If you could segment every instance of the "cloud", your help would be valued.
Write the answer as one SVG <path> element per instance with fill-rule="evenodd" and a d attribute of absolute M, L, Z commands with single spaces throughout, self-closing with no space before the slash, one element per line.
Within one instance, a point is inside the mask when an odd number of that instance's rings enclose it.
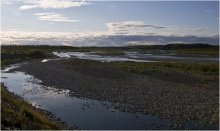
<path fill-rule="evenodd" d="M 144 22 L 140 21 L 125 21 L 121 22 L 109 23 L 107 23 L 107 26 L 111 27 L 115 28 L 113 27 L 120 28 L 141 28 L 145 27 L 150 28 L 157 28 L 161 29 L 162 28 L 167 28 L 164 26 L 160 26 L 145 24 Z"/>
<path fill-rule="evenodd" d="M 39 7 L 36 5 L 22 5 L 24 6 L 20 6 L 19 9 L 21 10 L 25 10 L 35 8 Z"/>
<path fill-rule="evenodd" d="M 176 35 L 181 36 L 192 35 L 205 36 L 208 34 L 210 34 L 209 30 L 205 27 L 196 27 L 198 28 L 187 26 L 180 26 L 182 27 L 176 26 L 163 26 L 159 25 L 147 24 L 141 21 L 124 21 L 120 22 L 106 23 L 107 29 L 108 27 L 108 32 L 112 34 L 116 34 L 121 35 L 121 34 L 128 35 L 142 35 L 140 34 L 149 35 L 153 35 L 151 34 L 158 35 L 167 35 L 165 36 Z"/>
<path fill-rule="evenodd" d="M 124 35 L 110 34 L 106 32 L 92 32 L 78 33 L 56 32 L 28 32 L 16 31 L 11 30 L 13 31 L 2 31 L 1 40 L 2 44 L 11 44 L 32 45 L 61 45 L 82 46 L 116 46 L 137 45 L 146 45 L 159 44 L 161 45 L 173 43 L 206 43 L 218 45 L 219 41 L 219 36 L 218 34 L 211 36 L 196 36 L 190 35 L 184 36 L 170 35 L 172 36 L 158 35 L 142 35 L 144 34 L 137 35 L 139 34 L 133 35 Z"/>
<path fill-rule="evenodd" d="M 106 25 L 109 30 L 105 32 L 83 32 L 79 33 L 57 32 L 24 32 L 16 30 L 12 30 L 2 31 L 1 37 L 0 41 L 4 44 L 12 44 L 33 45 L 31 44 L 38 45 L 60 45 L 83 46 L 116 46 L 137 45 L 144 45 L 161 44 L 159 45 L 174 43 L 206 43 L 218 45 L 219 43 L 219 34 L 212 34 L 206 31 L 209 29 L 204 27 L 193 28 L 189 26 L 184 26 L 180 27 L 174 26 L 163 26 L 147 24 L 143 22 L 139 21 L 126 21 L 122 22 L 108 23 Z M 37 13 L 33 14 L 41 20 L 54 21 L 51 23 L 58 21 L 63 21 L 72 22 L 75 20 L 71 20 L 65 17 L 61 14 L 53 13 Z"/>
<path fill-rule="evenodd" d="M 145 29 L 153 28 L 154 29 L 159 29 L 168 28 L 164 26 L 159 26 L 155 25 L 145 24 L 144 22 L 140 21 L 121 21 L 123 22 L 119 22 L 107 23 L 106 25 L 110 32 L 118 33 L 122 34 L 121 33 L 123 34 L 128 33 L 131 31 L 137 31 Z"/>
<path fill-rule="evenodd" d="M 22 2 L 25 4 L 19 7 L 20 10 L 24 10 L 36 8 L 41 8 L 46 9 L 50 8 L 57 9 L 62 9 L 67 8 L 80 7 L 85 5 L 89 5 L 90 3 L 83 0 L 79 1 L 69 0 L 29 0 Z"/>
<path fill-rule="evenodd" d="M 194 30 L 198 32 L 203 32 L 209 30 L 205 27 L 200 27 L 202 28 L 195 28 Z"/>
<path fill-rule="evenodd" d="M 67 18 L 68 17 L 63 16 L 63 14 L 56 13 L 52 12 L 54 13 L 36 13 L 33 15 L 38 16 L 38 19 L 44 21 L 61 22 L 77 22 L 80 20 L 75 20 Z"/>

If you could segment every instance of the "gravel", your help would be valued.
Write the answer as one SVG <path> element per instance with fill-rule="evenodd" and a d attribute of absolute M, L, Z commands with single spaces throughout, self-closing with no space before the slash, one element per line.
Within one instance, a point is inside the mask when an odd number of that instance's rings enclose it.
<path fill-rule="evenodd" d="M 32 61 L 22 65 L 21 67 L 17 69 L 25 72 L 43 81 L 43 84 L 49 86 L 53 86 L 60 89 L 68 89 L 72 92 L 74 92 L 74 96 L 103 101 L 107 101 L 115 103 L 115 108 L 123 111 L 132 112 L 139 112 L 158 116 L 171 119 L 181 126 L 185 123 L 191 121 L 195 121 L 203 125 L 213 124 L 218 128 L 218 121 L 212 122 L 213 114 L 219 113 L 219 90 L 218 86 L 219 82 L 211 82 L 207 84 L 201 82 L 197 77 L 195 81 L 186 82 L 194 78 L 194 76 L 176 73 L 176 78 L 171 76 L 172 80 L 167 79 L 167 75 L 153 74 L 155 75 L 148 74 L 142 75 L 120 70 L 113 67 L 105 63 L 86 60 L 80 60 L 71 58 L 69 59 L 53 60 L 43 63 L 39 61 Z"/>

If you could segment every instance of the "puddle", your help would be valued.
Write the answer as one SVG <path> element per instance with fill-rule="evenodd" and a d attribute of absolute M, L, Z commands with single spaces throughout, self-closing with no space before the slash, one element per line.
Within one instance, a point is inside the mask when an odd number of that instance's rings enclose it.
<path fill-rule="evenodd" d="M 36 79 L 32 76 L 21 72 L 6 72 L 10 69 L 17 67 L 10 67 L 1 72 L 1 77 L 6 78 L 1 80 L 6 86 L 10 92 L 13 92 L 18 95 L 22 97 L 35 106 L 39 108 L 39 107 L 47 110 L 54 114 L 57 117 L 71 125 L 75 125 L 82 129 L 169 129 L 169 124 L 171 123 L 169 120 L 161 119 L 158 117 L 149 115 L 145 115 L 138 113 L 128 113 L 119 111 L 114 109 L 111 103 L 107 102 L 100 102 L 96 100 L 85 99 L 81 99 L 74 97 L 70 96 L 70 90 L 61 90 L 50 87 L 42 86 L 40 80 Z"/>
<path fill-rule="evenodd" d="M 60 53 L 56 52 L 53 52 L 53 54 L 59 57 L 63 58 L 67 58 L 71 57 L 68 53 L 58 52 Z"/>
<path fill-rule="evenodd" d="M 52 59 L 44 59 L 40 62 L 46 62 L 50 60 Z"/>
<path fill-rule="evenodd" d="M 18 64 L 14 64 L 14 65 L 7 67 L 0 71 L 3 72 L 7 72 L 12 69 L 18 68 L 20 65 Z"/>

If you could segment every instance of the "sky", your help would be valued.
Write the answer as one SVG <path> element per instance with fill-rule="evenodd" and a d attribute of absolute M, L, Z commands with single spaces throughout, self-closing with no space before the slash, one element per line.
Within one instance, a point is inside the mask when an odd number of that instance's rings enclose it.
<path fill-rule="evenodd" d="M 1 44 L 40 44 L 59 45 L 82 46 L 114 46 L 137 45 L 142 44 L 147 45 L 158 44 L 181 43 L 195 43 L 199 42 L 213 44 L 219 44 L 219 1 L 136 1 L 98 1 L 54 0 L 1 0 Z"/>

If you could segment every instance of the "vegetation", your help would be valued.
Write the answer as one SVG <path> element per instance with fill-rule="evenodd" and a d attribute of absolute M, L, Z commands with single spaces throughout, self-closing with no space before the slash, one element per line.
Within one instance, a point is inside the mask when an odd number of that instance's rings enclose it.
<path fill-rule="evenodd" d="M 119 48 L 110 48 L 86 47 L 79 47 L 61 46 L 57 46 L 39 45 L 2 45 L 1 48 L 1 66 L 3 66 L 14 63 L 19 62 L 26 61 L 24 60 L 39 59 L 48 58 L 53 56 L 51 52 L 58 51 L 56 52 L 67 51 L 88 52 L 96 52 L 101 54 L 102 55 L 119 55 L 124 53 L 122 51 L 118 51 L 121 49 Z"/>
<path fill-rule="evenodd" d="M 170 44 L 163 46 L 163 49 L 171 50 L 172 49 L 194 49 L 195 51 L 195 49 L 199 50 L 200 49 L 205 49 L 212 50 L 219 49 L 215 47 L 219 47 L 214 45 L 204 44 L 199 43 L 189 44 L 178 43 L 176 44 Z"/>
<path fill-rule="evenodd" d="M 218 64 L 210 63 L 181 63 L 183 62 L 179 63 L 161 62 L 154 62 L 144 63 L 126 62 L 113 62 L 116 67 L 126 70 L 131 71 L 129 72 L 144 73 L 150 71 L 174 71 L 179 72 L 196 74 L 201 75 L 209 75 L 218 76 L 219 70 Z"/>
<path fill-rule="evenodd" d="M 219 64 L 217 63 L 213 63 L 205 62 L 201 63 L 187 62 L 132 62 L 128 61 L 122 62 L 119 61 L 115 62 L 111 62 L 105 63 L 97 61 L 90 60 L 76 59 L 74 60 L 78 62 L 71 63 L 74 65 L 72 66 L 85 66 L 94 65 L 99 67 L 100 66 L 110 66 L 129 71 L 129 72 L 140 73 L 144 74 L 145 73 L 149 73 L 149 71 L 154 72 L 162 72 L 160 71 L 175 72 L 188 73 L 196 75 L 211 76 L 218 76 L 219 74 Z"/>
<path fill-rule="evenodd" d="M 37 109 L 32 106 L 26 102 L 22 99 L 15 96 L 11 93 L 7 91 L 6 86 L 5 88 L 2 84 L 1 86 L 1 129 L 36 129 L 59 129 L 57 122 L 50 120 L 46 114 L 44 114 Z"/>
<path fill-rule="evenodd" d="M 32 59 L 36 59 L 50 57 L 52 56 L 51 52 L 45 48 L 46 49 L 40 48 L 39 48 L 31 46 L 2 46 L 1 49 L 1 66 L 2 66 L 14 63 L 23 61 Z"/>
<path fill-rule="evenodd" d="M 219 46 L 217 45 L 213 45 L 197 43 L 193 44 L 183 44 L 179 43 L 177 44 L 159 45 L 141 46 L 134 46 L 126 47 L 132 50 L 134 50 L 145 53 L 153 50 L 153 52 L 160 53 L 161 51 L 167 53 L 175 53 L 177 55 L 188 55 L 193 56 L 195 55 L 210 56 L 218 57 L 219 55 Z"/>
<path fill-rule="evenodd" d="M 163 49 L 166 50 L 170 50 L 168 51 L 173 52 L 177 54 L 184 55 L 195 55 L 210 56 L 214 56 L 218 57 L 219 55 L 219 46 L 217 45 L 200 44 L 199 43 L 197 44 L 189 44 L 191 45 L 185 44 L 169 44 L 164 46 Z"/>

